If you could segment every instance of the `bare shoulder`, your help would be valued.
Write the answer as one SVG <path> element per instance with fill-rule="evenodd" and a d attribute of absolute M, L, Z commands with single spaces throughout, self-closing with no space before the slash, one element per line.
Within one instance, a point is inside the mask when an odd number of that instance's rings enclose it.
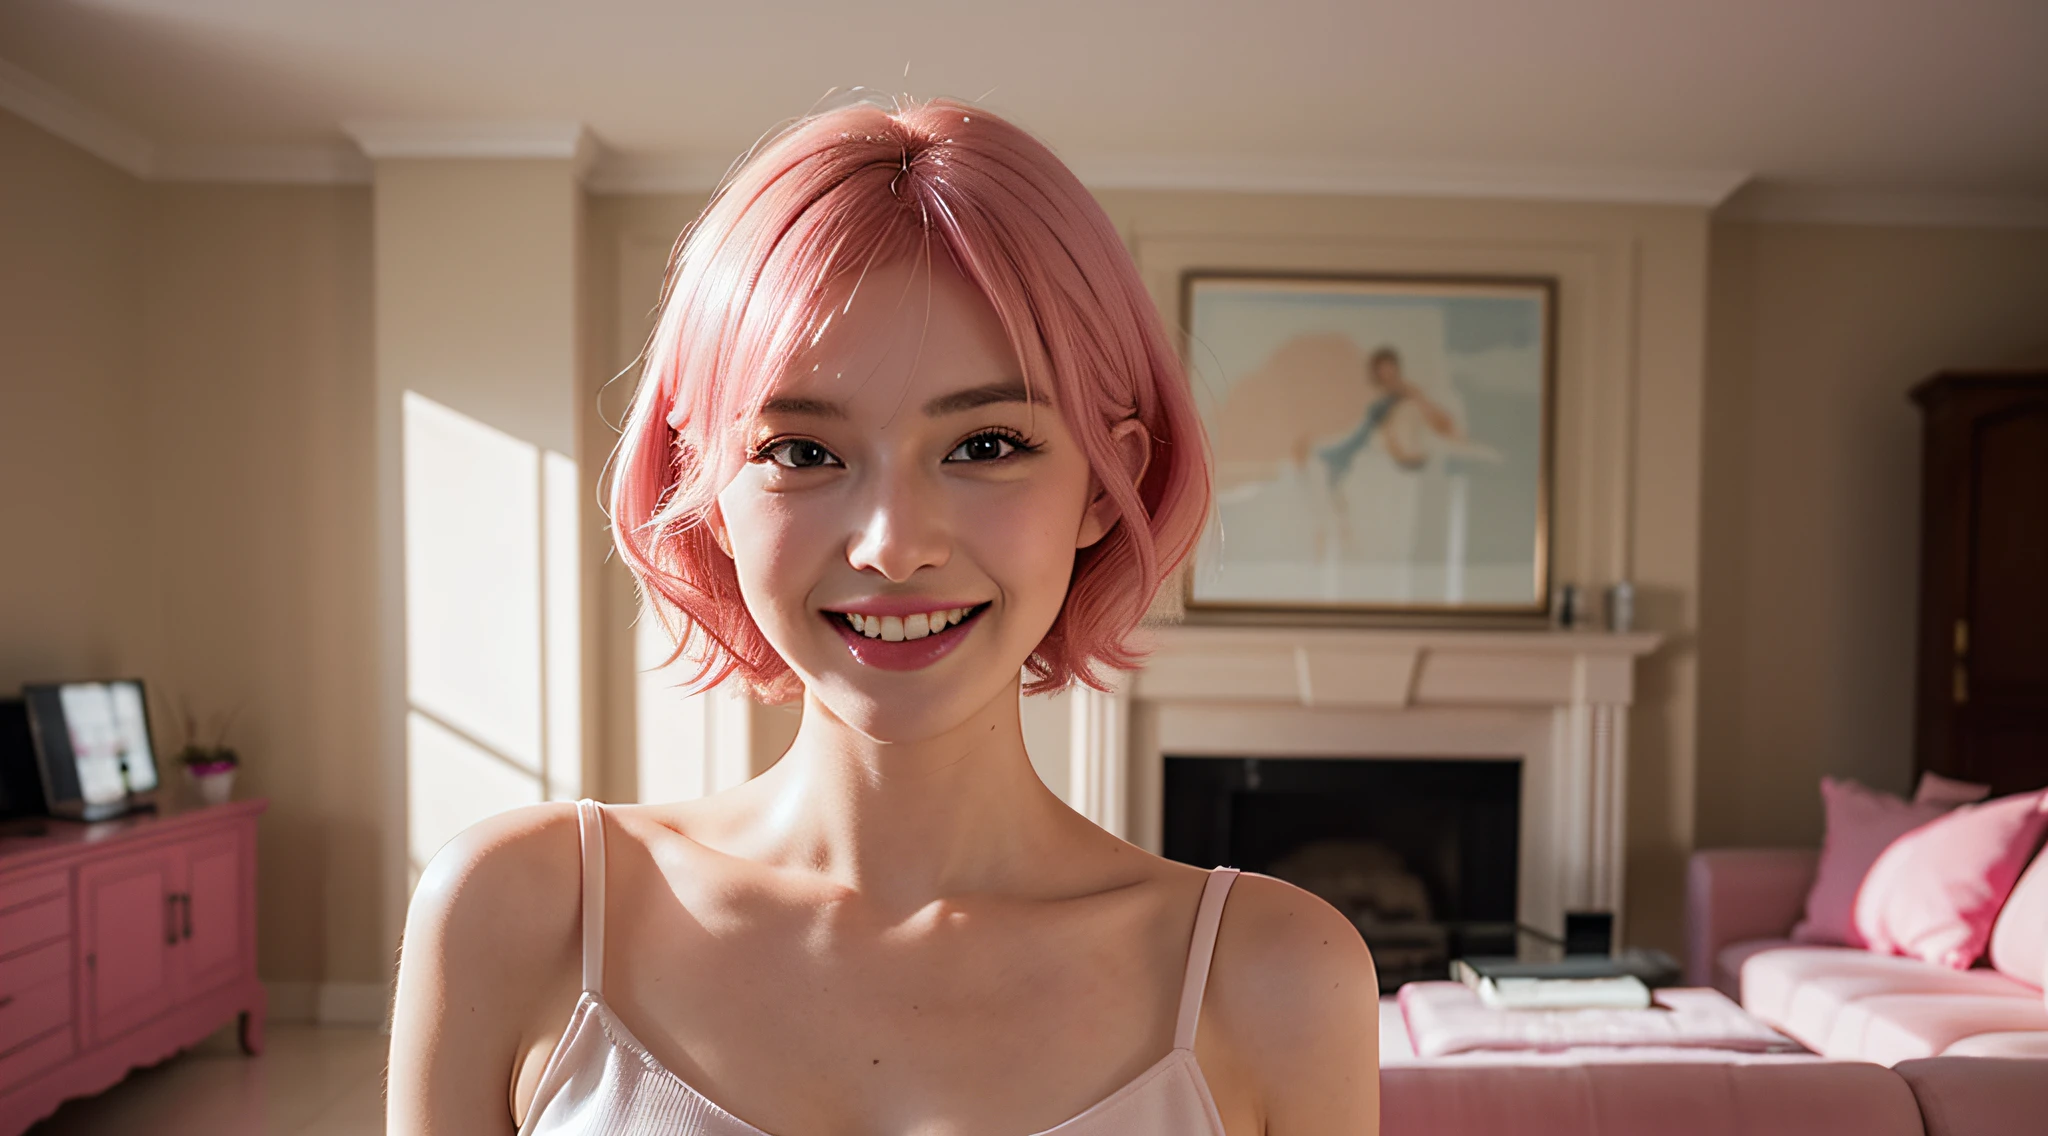
<path fill-rule="evenodd" d="M 412 896 L 406 927 L 408 946 L 417 933 L 432 936 L 452 947 L 466 943 L 489 944 L 488 954 L 516 960 L 536 947 L 558 947 L 562 934 L 575 928 L 580 907 L 580 854 L 575 807 L 563 801 L 510 809 L 472 825 L 447 843 L 428 863 Z"/>
<path fill-rule="evenodd" d="M 1270 1136 L 1350 1136 L 1377 1131 L 1379 985 L 1370 952 L 1352 923 L 1328 903 L 1299 887 L 1268 876 L 1245 873 L 1233 885 L 1220 928 L 1205 1009 L 1256 1086 Z"/>
<path fill-rule="evenodd" d="M 393 1014 L 389 1103 L 394 1131 L 484 1130 L 474 1127 L 482 1118 L 496 1116 L 510 1129 L 508 1083 L 522 1040 L 575 963 L 581 902 L 579 843 L 574 805 L 551 803 L 512 809 L 470 826 L 438 851 L 423 872 L 408 907 Z"/>

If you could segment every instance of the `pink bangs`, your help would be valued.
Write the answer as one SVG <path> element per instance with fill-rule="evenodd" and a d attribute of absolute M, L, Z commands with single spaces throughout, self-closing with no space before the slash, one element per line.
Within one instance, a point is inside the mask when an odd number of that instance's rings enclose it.
<path fill-rule="evenodd" d="M 1027 693 L 1057 690 L 1077 681 L 1102 689 L 1101 668 L 1132 669 L 1142 661 L 1128 641 L 1162 583 L 1193 547 L 1209 508 L 1210 478 L 1200 428 L 1180 363 L 1114 226 L 1071 172 L 1037 140 L 996 116 L 948 99 L 886 106 L 865 102 L 808 116 L 771 138 L 735 171 L 676 245 L 638 390 L 614 459 L 610 502 L 617 546 L 701 689 L 737 676 L 759 697 L 780 702 L 799 693 L 796 679 L 747 614 L 734 568 L 703 521 L 714 499 L 744 461 L 739 442 L 772 383 L 831 317 L 825 298 L 831 283 L 876 265 L 946 251 L 987 297 L 1007 332 L 1028 384 L 1048 388 L 1122 517 L 1104 539 L 1078 553 L 1063 610 L 1027 663 Z M 1153 437 L 1152 461 L 1140 484 L 1123 473 L 1110 441 L 1113 426 L 1135 417 Z"/>

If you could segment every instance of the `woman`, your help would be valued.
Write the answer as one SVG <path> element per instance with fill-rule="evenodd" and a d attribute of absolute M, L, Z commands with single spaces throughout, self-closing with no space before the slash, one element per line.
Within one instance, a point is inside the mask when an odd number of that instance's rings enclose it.
<path fill-rule="evenodd" d="M 772 769 L 716 797 L 667 805 L 539 805 L 499 815 L 459 835 L 428 866 L 408 917 L 393 1027 L 389 1114 L 393 1132 L 670 1133 L 730 1136 L 916 1133 L 1348 1136 L 1377 1131 L 1376 978 L 1354 928 L 1323 902 L 1279 880 L 1168 863 L 1106 834 L 1067 807 L 1035 777 L 1022 742 L 1018 690 L 1050 691 L 1140 662 L 1126 639 L 1197 534 L 1209 502 L 1203 445 L 1183 376 L 1129 258 L 1094 200 L 1043 146 L 1011 125 L 960 103 L 847 106 L 798 121 L 744 162 L 679 243 L 611 486 L 618 548 L 704 683 L 739 682 L 764 699 L 802 698 L 798 738 Z"/>

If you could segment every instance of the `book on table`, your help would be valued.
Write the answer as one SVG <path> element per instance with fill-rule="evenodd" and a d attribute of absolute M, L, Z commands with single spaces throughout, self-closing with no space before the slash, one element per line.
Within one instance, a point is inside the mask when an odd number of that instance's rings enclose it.
<path fill-rule="evenodd" d="M 1577 1010 L 1600 1009 L 1645 1010 L 1652 1004 L 1649 988 L 1639 979 L 1631 975 L 1592 978 L 1482 978 L 1476 988 L 1482 1003 L 1491 1008 L 1503 1010 Z"/>
<path fill-rule="evenodd" d="M 1452 977 L 1476 991 L 1485 1005 L 1497 1009 L 1555 1010 L 1582 1009 L 1648 1009 L 1652 1004 L 1650 983 L 1663 976 L 1658 960 L 1630 955 L 1618 957 L 1603 955 L 1580 955 L 1545 961 L 1483 956 L 1457 959 L 1451 965 Z"/>

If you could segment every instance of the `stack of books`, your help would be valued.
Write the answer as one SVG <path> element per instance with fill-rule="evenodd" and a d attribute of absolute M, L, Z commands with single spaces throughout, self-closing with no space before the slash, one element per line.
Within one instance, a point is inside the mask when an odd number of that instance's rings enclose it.
<path fill-rule="evenodd" d="M 1666 960 L 1631 953 L 1620 957 L 1602 955 L 1568 956 L 1558 961 L 1530 962 L 1508 957 L 1477 957 L 1458 959 L 1451 964 L 1452 977 L 1475 990 L 1484 1004 L 1493 1009 L 1535 1010 L 1646 1009 L 1652 1006 L 1651 984 L 1666 978 Z"/>

